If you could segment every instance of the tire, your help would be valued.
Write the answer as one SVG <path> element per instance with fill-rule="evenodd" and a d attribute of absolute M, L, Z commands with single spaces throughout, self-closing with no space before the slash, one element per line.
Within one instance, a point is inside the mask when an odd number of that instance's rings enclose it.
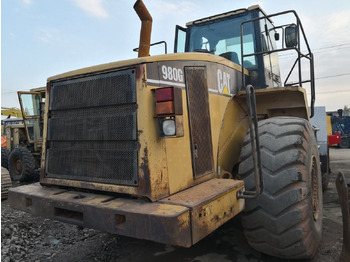
<path fill-rule="evenodd" d="M 264 184 L 264 192 L 256 199 L 246 199 L 246 209 L 242 212 L 241 220 L 245 235 L 250 246 L 263 253 L 285 259 L 309 259 L 314 256 L 320 243 L 322 234 L 322 218 L 323 214 L 322 201 L 322 185 L 318 149 L 312 128 L 307 120 L 291 117 L 278 117 L 259 121 L 259 133 L 261 157 Z M 255 190 L 253 164 L 249 133 L 245 138 L 241 153 L 241 161 L 238 178 L 244 179 L 246 190 Z"/>
<path fill-rule="evenodd" d="M 27 148 L 21 147 L 17 147 L 11 151 L 9 158 L 9 164 L 8 162 L 10 176 L 13 181 L 18 181 L 22 182 L 31 180 L 34 174 L 35 168 L 35 160 L 32 154 Z"/>
<path fill-rule="evenodd" d="M 2 167 L 1 170 L 1 200 L 5 200 L 8 198 L 8 194 L 10 187 L 11 189 L 12 183 L 8 170 Z"/>
<path fill-rule="evenodd" d="M 1 147 L 1 166 L 7 169 L 8 169 L 8 162 L 9 152 L 7 148 L 5 147 Z"/>
<path fill-rule="evenodd" d="M 342 141 L 338 144 L 340 148 L 348 148 L 349 146 L 349 141 L 348 137 L 344 137 L 340 140 Z"/>

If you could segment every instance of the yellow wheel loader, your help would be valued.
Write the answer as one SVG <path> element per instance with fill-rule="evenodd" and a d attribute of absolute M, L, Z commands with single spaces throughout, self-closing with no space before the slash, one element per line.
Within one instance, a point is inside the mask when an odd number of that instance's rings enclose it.
<path fill-rule="evenodd" d="M 176 26 L 174 54 L 149 56 L 152 18 L 141 0 L 133 6 L 142 21 L 138 58 L 85 68 L 50 77 L 47 81 L 40 183 L 10 189 L 9 200 L 12 207 L 43 217 L 122 235 L 185 247 L 192 246 L 230 219 L 241 213 L 244 232 L 249 244 L 258 251 L 274 256 L 289 259 L 310 258 L 314 256 L 321 239 L 322 223 L 322 186 L 319 155 L 314 131 L 308 120 L 313 114 L 315 95 L 313 57 L 301 23 L 295 11 L 288 11 L 268 16 L 258 5 L 189 22 L 185 27 Z M 277 54 L 282 52 L 291 52 L 297 57 L 282 83 Z M 283 15 L 294 18 L 289 24 L 275 25 L 272 20 Z M 309 86 L 311 95 L 310 111 L 303 85 Z M 308 78 L 302 73 L 302 64 L 307 66 Z"/>
<path fill-rule="evenodd" d="M 42 87 L 32 89 L 29 91 L 19 91 L 18 94 L 19 102 L 21 107 L 20 114 L 23 117 L 19 119 L 11 119 L 3 120 L 5 125 L 3 136 L 4 142 L 1 147 L 2 153 L 2 166 L 8 169 L 12 180 L 21 182 L 31 180 L 35 177 L 35 172 L 40 168 L 41 162 L 40 160 L 41 156 L 43 121 L 43 115 L 46 87 Z"/>

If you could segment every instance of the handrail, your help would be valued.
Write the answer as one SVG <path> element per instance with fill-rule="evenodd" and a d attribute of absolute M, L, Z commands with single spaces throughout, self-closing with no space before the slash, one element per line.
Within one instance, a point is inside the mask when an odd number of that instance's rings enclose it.
<path fill-rule="evenodd" d="M 166 55 L 167 53 L 167 45 L 166 41 L 158 41 L 160 42 L 156 42 L 149 45 L 152 46 L 160 44 L 164 44 L 165 52 Z M 138 52 L 139 50 L 139 48 L 134 48 L 133 50 L 134 52 Z"/>
<path fill-rule="evenodd" d="M 245 80 L 244 69 L 244 58 L 249 56 L 258 55 L 269 54 L 277 52 L 282 52 L 290 50 L 295 50 L 297 54 L 296 60 L 291 68 L 285 81 L 284 80 L 284 85 L 287 86 L 298 84 L 302 87 L 302 83 L 310 83 L 311 92 L 310 113 L 310 119 L 314 114 L 315 92 L 315 86 L 314 63 L 314 58 L 312 53 L 304 31 L 303 27 L 299 18 L 297 14 L 294 10 L 290 10 L 281 12 L 252 19 L 241 22 L 241 49 L 242 79 L 242 87 L 246 86 Z M 245 54 L 244 55 L 243 37 L 243 28 L 244 24 L 251 23 L 259 20 L 266 19 L 277 16 L 285 15 L 286 14 L 294 14 L 296 21 L 296 26 L 298 30 L 298 43 L 297 47 L 284 47 L 285 45 L 284 40 L 282 40 L 282 48 L 274 50 L 264 51 Z M 310 80 L 303 80 L 302 76 L 301 67 L 301 59 L 304 58 L 309 60 L 310 66 Z M 298 82 L 291 84 L 286 83 L 297 65 L 298 67 Z M 302 36 L 307 49 L 305 54 L 300 51 L 300 36 Z M 281 29 L 293 24 L 284 24 L 286 25 L 273 27 L 273 29 Z"/>
<path fill-rule="evenodd" d="M 254 169 L 255 187 L 255 191 L 238 191 L 237 198 L 241 198 L 248 199 L 257 198 L 263 192 L 264 188 L 261 159 L 259 138 L 258 125 L 256 105 L 255 91 L 253 85 L 246 85 L 246 97 L 248 114 L 249 118 L 250 136 L 252 151 Z"/>

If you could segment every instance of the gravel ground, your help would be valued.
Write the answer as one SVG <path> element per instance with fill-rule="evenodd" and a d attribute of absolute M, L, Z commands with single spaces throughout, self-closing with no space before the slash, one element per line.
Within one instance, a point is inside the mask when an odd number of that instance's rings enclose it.
<path fill-rule="evenodd" d="M 81 230 L 74 226 L 46 219 L 34 217 L 29 214 L 19 211 L 14 210 L 10 208 L 7 201 L 3 201 L 1 208 L 2 213 L 1 224 L 1 261 L 52 261 L 60 253 L 68 252 L 72 245 L 79 243 L 85 243 L 87 239 L 95 238 L 100 233 L 96 231 L 88 229 Z"/>
<path fill-rule="evenodd" d="M 82 261 L 86 262 L 93 261 L 134 261 L 138 262 L 149 261 L 185 261 L 200 262 L 219 261 L 224 262 L 229 261 L 248 262 L 267 261 L 281 261 L 278 259 L 263 255 L 251 249 L 244 239 L 238 219 L 233 219 L 204 239 L 189 249 L 176 247 L 114 235 L 90 229 L 83 229 L 76 226 L 41 218 L 35 217 L 29 214 L 11 209 L 7 200 L 1 202 L 1 261 L 7 262 L 14 261 L 32 261 L 36 262 L 47 261 Z M 342 247 L 342 218 L 334 182 L 335 174 L 331 179 L 329 189 L 324 192 L 324 210 L 323 237 L 319 251 L 312 262 L 332 262 L 337 260 Z M 337 163 L 333 169 L 334 174 L 339 169 L 350 170 L 349 166 L 345 168 L 343 162 Z"/>

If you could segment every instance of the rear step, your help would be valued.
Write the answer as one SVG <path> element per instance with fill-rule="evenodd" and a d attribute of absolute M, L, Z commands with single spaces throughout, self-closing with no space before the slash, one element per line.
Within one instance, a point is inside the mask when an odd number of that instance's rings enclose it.
<path fill-rule="evenodd" d="M 236 197 L 238 191 L 243 188 L 243 181 L 213 179 L 173 195 L 165 199 L 153 203 L 142 199 L 129 199 L 91 193 L 86 193 L 49 187 L 42 187 L 39 183 L 12 188 L 9 193 L 9 202 L 11 207 L 39 216 L 68 223 L 126 236 L 185 247 L 189 247 L 194 244 L 240 212 L 244 207 L 244 200 Z"/>

